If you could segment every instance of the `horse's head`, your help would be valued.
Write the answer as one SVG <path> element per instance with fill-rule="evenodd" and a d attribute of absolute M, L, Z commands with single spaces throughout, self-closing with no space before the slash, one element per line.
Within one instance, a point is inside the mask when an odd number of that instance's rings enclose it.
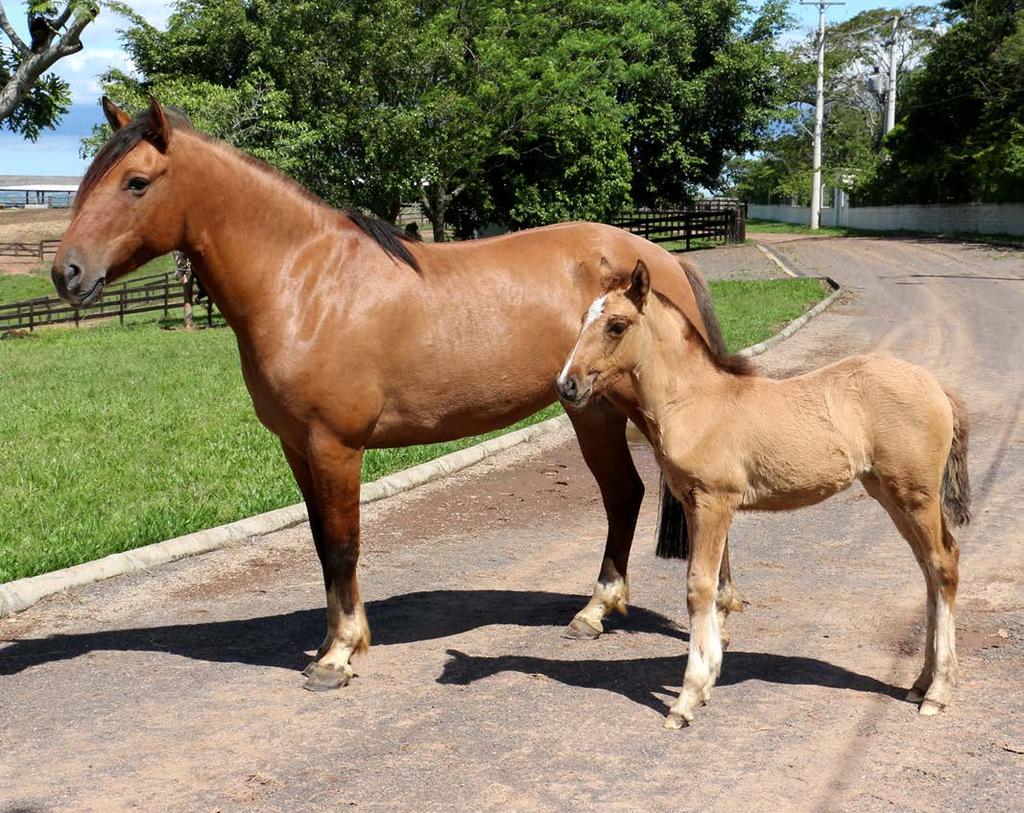
<path fill-rule="evenodd" d="M 106 285 L 150 260 L 180 246 L 184 232 L 185 208 L 181 194 L 176 194 L 173 161 L 172 125 L 187 126 L 185 120 L 166 112 L 155 99 L 151 99 L 149 109 L 132 119 L 104 97 L 103 108 L 114 134 L 96 155 L 79 188 L 72 223 L 63 238 L 50 273 L 59 295 L 74 306 L 85 306 L 96 300 Z"/>
<path fill-rule="evenodd" d="M 616 279 L 608 291 L 594 301 L 584 317 L 577 342 L 556 381 L 556 388 L 562 400 L 571 406 L 582 407 L 606 391 L 619 377 L 635 368 L 640 359 L 644 340 L 641 323 L 650 288 L 650 277 L 647 267 L 639 260 L 632 274 Z"/>

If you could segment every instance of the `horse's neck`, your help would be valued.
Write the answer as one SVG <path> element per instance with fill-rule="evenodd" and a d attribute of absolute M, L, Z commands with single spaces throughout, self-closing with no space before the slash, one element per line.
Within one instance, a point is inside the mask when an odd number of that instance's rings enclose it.
<path fill-rule="evenodd" d="M 641 365 L 634 372 L 634 384 L 644 410 L 659 427 L 663 435 L 671 423 L 681 424 L 688 432 L 698 431 L 709 423 L 725 420 L 740 406 L 737 396 L 745 389 L 737 386 L 736 376 L 720 370 L 697 343 L 700 339 L 690 336 L 681 316 L 652 296 L 645 319 L 646 333 Z"/>
<path fill-rule="evenodd" d="M 252 319 L 269 313 L 283 284 L 297 282 L 296 277 L 312 270 L 296 262 L 304 245 L 315 241 L 341 239 L 334 212 L 304 196 L 302 192 L 271 173 L 249 163 L 233 151 L 186 134 L 187 141 L 183 186 L 193 193 L 186 207 L 183 251 L 188 255 L 217 307 L 236 331 L 251 332 Z"/>

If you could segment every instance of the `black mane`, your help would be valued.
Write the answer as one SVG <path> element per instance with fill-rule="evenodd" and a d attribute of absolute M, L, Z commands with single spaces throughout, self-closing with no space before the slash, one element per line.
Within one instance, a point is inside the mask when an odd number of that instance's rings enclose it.
<path fill-rule="evenodd" d="M 417 260 L 409 250 L 406 244 L 418 242 L 412 237 L 397 227 L 380 219 L 363 213 L 353 208 L 345 208 L 342 213 L 347 217 L 362 231 L 371 238 L 390 256 L 407 264 L 419 273 L 421 269 Z"/>

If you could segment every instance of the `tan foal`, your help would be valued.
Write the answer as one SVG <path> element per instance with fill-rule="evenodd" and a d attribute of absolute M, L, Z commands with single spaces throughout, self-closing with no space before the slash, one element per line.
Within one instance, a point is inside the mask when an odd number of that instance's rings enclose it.
<path fill-rule="evenodd" d="M 570 407 L 583 407 L 624 376 L 630 378 L 668 485 L 684 507 L 691 538 L 686 600 L 690 618 L 690 648 L 681 692 L 665 723 L 675 729 L 692 721 L 695 709 L 707 701 L 722 667 L 721 612 L 716 612 L 716 592 L 727 532 L 735 510 L 789 510 L 818 503 L 860 480 L 869 494 L 881 503 L 912 549 L 924 575 L 929 599 L 925 665 L 907 696 L 928 716 L 947 707 L 956 676 L 954 611 L 958 581 L 958 547 L 949 527 L 969 522 L 970 491 L 966 465 L 968 422 L 963 406 L 926 370 L 884 354 L 857 355 L 807 374 L 782 380 L 759 377 L 746 360 L 714 353 L 681 312 L 651 289 L 648 271 L 642 261 L 593 304 L 556 386 Z"/>

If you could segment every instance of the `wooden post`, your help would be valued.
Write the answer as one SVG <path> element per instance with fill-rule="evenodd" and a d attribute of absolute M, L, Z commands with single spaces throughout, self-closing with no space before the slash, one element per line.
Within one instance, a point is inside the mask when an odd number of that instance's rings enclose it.
<path fill-rule="evenodd" d="M 688 213 L 683 215 L 684 222 L 685 247 L 686 251 L 690 251 L 691 229 L 691 219 Z"/>
<path fill-rule="evenodd" d="M 29 304 L 29 327 L 30 333 L 34 328 L 34 302 L 30 301 Z"/>
<path fill-rule="evenodd" d="M 119 293 L 119 321 L 122 326 L 124 321 L 126 298 L 126 288 L 123 284 Z"/>
<path fill-rule="evenodd" d="M 164 316 L 166 320 L 169 315 L 169 274 L 164 274 L 164 301 L 163 305 L 164 309 Z"/>

